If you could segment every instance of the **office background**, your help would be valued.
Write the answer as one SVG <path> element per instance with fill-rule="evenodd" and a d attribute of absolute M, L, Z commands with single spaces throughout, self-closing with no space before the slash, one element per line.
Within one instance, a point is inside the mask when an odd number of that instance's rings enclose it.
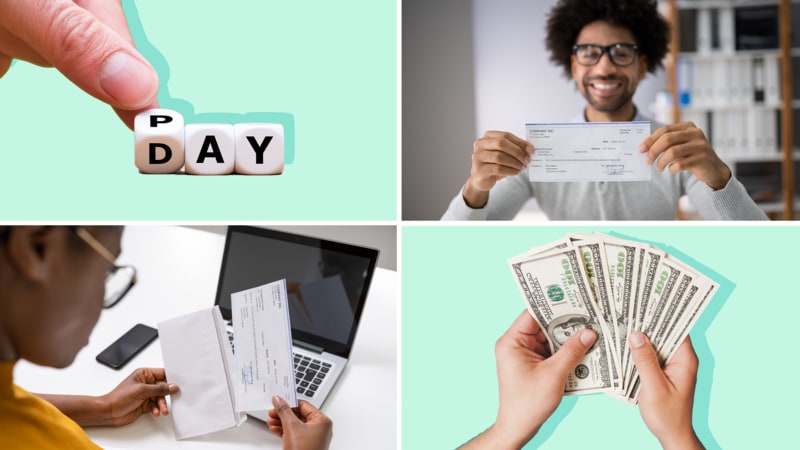
<path fill-rule="evenodd" d="M 544 45 L 545 27 L 548 13 L 556 0 L 441 0 L 433 2 L 422 0 L 407 0 L 402 2 L 402 81 L 402 155 L 403 173 L 402 196 L 403 220 L 438 220 L 469 175 L 473 141 L 487 130 L 504 130 L 522 136 L 525 122 L 541 121 L 546 122 L 566 121 L 580 114 L 585 103 L 572 81 L 567 81 L 560 70 L 553 66 Z M 655 100 L 656 93 L 667 86 L 664 70 L 649 75 L 639 86 L 633 101 L 648 115 L 654 115 L 647 109 Z"/>

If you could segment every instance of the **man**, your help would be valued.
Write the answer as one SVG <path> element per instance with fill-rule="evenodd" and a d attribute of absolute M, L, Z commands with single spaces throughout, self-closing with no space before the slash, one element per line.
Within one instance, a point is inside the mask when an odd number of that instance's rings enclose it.
<path fill-rule="evenodd" d="M 639 151 L 644 153 L 652 172 L 652 181 L 632 182 L 529 182 L 526 169 L 535 150 L 527 141 L 508 132 L 488 131 L 474 143 L 471 172 L 460 194 L 456 196 L 443 216 L 444 220 L 512 219 L 530 197 L 536 197 L 540 206 L 551 220 L 570 220 L 675 219 L 680 196 L 687 194 L 700 215 L 705 219 L 764 220 L 766 216 L 747 194 L 745 189 L 711 147 L 702 131 L 689 122 L 660 127 L 640 144 Z M 627 0 L 562 0 L 554 7 L 548 20 L 546 44 L 553 62 L 562 67 L 587 102 L 586 108 L 576 122 L 648 121 L 633 104 L 632 98 L 638 84 L 648 72 L 656 71 L 667 51 L 669 26 L 659 14 L 655 1 Z"/>
<path fill-rule="evenodd" d="M 24 227 L 0 226 L 0 431 L 0 449 L 97 448 L 81 428 L 91 426 L 121 426 L 132 422 L 144 413 L 156 416 L 169 414 L 164 396 L 178 392 L 178 386 L 166 382 L 164 369 L 138 369 L 107 395 L 96 397 L 68 395 L 34 395 L 13 384 L 13 367 L 20 358 L 44 366 L 63 368 L 71 364 L 81 348 L 85 346 L 104 306 L 113 306 L 121 297 L 110 298 L 103 293 L 106 277 L 120 269 L 113 263 L 120 251 L 121 227 L 38 226 Z M 318 410 L 303 400 L 295 411 L 280 397 L 273 399 L 273 410 L 267 423 L 271 432 L 282 437 L 284 449 L 326 449 L 332 437 L 332 422 Z"/>

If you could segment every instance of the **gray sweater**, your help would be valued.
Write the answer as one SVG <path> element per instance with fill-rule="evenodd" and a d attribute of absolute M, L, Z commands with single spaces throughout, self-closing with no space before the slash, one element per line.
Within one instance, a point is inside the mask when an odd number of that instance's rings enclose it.
<path fill-rule="evenodd" d="M 659 172 L 653 163 L 651 181 L 619 182 L 529 182 L 526 169 L 516 176 L 503 178 L 490 191 L 488 203 L 483 208 L 473 209 L 464 202 L 463 189 L 451 202 L 441 220 L 510 220 L 516 215 L 528 199 L 535 196 L 542 210 L 552 220 L 672 220 L 676 218 L 679 198 L 686 193 L 702 218 L 708 220 L 767 220 L 766 216 L 750 197 L 741 183 L 732 176 L 725 187 L 715 191 L 686 170 L 674 175 L 667 171 Z M 637 112 L 634 121 L 650 121 Z M 583 115 L 572 122 L 585 122 Z M 657 129 L 660 125 L 653 123 L 652 128 Z"/>

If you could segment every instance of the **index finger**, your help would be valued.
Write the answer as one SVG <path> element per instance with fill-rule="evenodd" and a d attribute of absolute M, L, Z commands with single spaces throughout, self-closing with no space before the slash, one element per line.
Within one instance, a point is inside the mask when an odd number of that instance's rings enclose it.
<path fill-rule="evenodd" d="M 515 145 L 527 153 L 532 153 L 527 151 L 527 147 L 533 148 L 533 145 L 526 140 L 519 137 L 509 132 L 503 132 L 489 131 L 486 133 L 486 137 L 497 138 L 504 138 L 508 140 Z"/>
<path fill-rule="evenodd" d="M 640 145 L 638 149 L 640 153 L 644 153 L 648 151 L 653 144 L 662 136 L 669 131 L 669 125 L 666 125 L 659 128 L 653 133 L 649 136 L 644 139 Z"/>
<path fill-rule="evenodd" d="M 527 335 L 536 335 L 542 332 L 539 325 L 527 310 L 523 310 L 522 312 L 512 324 L 507 333 L 515 333 Z"/>

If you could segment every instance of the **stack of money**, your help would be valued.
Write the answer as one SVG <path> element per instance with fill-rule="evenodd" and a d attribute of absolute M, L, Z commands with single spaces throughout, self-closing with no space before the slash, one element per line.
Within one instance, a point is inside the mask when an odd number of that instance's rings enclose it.
<path fill-rule="evenodd" d="M 671 358 L 720 286 L 672 255 L 650 245 L 601 234 L 570 234 L 564 239 L 533 249 L 508 261 L 529 312 L 538 323 L 548 339 L 551 352 L 555 352 L 571 336 L 583 328 L 592 328 L 597 334 L 597 340 L 569 375 L 565 387 L 565 395 L 602 392 L 632 404 L 638 403 L 639 378 L 629 350 L 628 337 L 633 331 L 642 331 L 649 337 L 663 365 Z"/>

